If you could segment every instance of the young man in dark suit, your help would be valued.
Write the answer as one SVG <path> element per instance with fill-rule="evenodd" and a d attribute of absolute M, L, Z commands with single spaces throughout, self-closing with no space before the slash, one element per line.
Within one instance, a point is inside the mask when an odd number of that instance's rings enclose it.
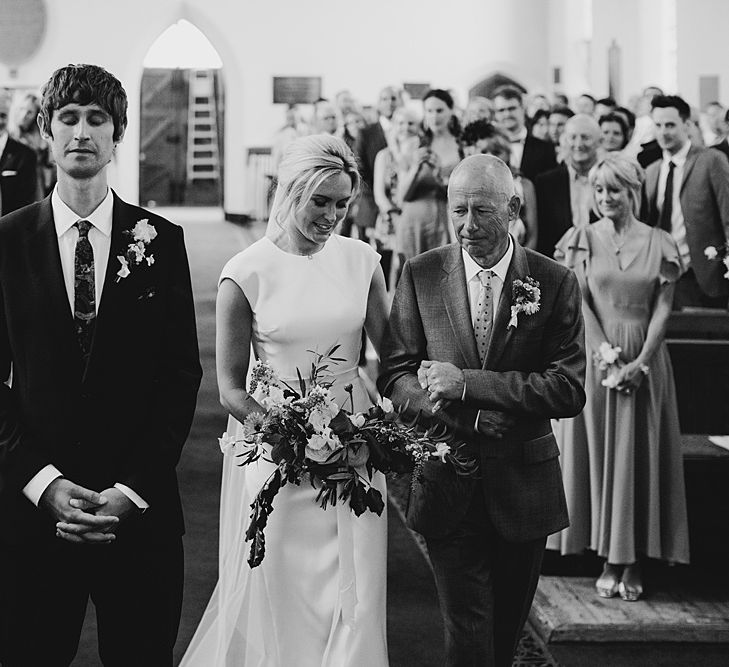
<path fill-rule="evenodd" d="M 0 99 L 0 214 L 5 215 L 35 201 L 38 188 L 36 165 L 37 160 L 35 152 L 27 146 L 9 137 L 7 130 L 9 107 L 8 99 Z"/>
<path fill-rule="evenodd" d="M 397 287 L 383 348 L 380 390 L 411 416 L 439 419 L 463 440 L 478 463 L 478 475 L 459 478 L 450 465 L 427 461 L 408 502 L 407 524 L 425 537 L 433 565 L 444 623 L 447 667 L 495 666 L 509 667 L 536 588 L 547 535 L 568 525 L 568 521 L 556 443 L 549 419 L 577 415 L 584 405 L 585 352 L 580 290 L 574 272 L 517 244 L 508 233 L 509 222 L 517 217 L 520 205 L 508 166 L 496 157 L 476 154 L 463 160 L 453 171 L 448 186 L 449 215 L 459 242 L 426 252 L 406 262 Z M 517 296 L 522 285 L 533 280 L 539 283 L 539 295 L 532 290 L 527 310 Z"/>
<path fill-rule="evenodd" d="M 182 546 L 183 520 L 175 469 L 192 421 L 201 376 L 190 275 L 181 227 L 122 200 L 107 186 L 107 167 L 126 127 L 127 98 L 118 79 L 94 65 L 70 65 L 56 71 L 44 87 L 39 125 L 58 166 L 58 184 L 49 197 L 0 219 L 0 372 L 12 385 L 0 384 L 0 470 L 6 481 L 0 501 L 0 659 L 4 667 L 69 665 L 74 658 L 89 596 L 96 606 L 100 657 L 105 665 L 171 665 L 181 606 L 183 565 Z"/>

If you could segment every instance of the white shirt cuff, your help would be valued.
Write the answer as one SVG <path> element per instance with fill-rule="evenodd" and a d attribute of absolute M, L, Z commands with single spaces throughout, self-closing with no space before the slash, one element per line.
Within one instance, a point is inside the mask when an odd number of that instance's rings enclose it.
<path fill-rule="evenodd" d="M 115 483 L 114 488 L 118 489 L 132 501 L 139 509 L 143 511 L 149 508 L 149 504 L 135 492 L 132 489 L 125 485 L 120 483 Z"/>
<path fill-rule="evenodd" d="M 48 486 L 56 479 L 63 476 L 61 472 L 54 466 L 49 464 L 39 471 L 25 486 L 22 491 L 25 496 L 37 507 L 41 497 Z"/>

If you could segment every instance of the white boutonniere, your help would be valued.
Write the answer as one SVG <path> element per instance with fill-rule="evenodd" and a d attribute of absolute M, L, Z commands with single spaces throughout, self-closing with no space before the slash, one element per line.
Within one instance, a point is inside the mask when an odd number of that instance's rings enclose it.
<path fill-rule="evenodd" d="M 704 249 L 704 253 L 707 258 L 712 261 L 722 261 L 727 271 L 723 275 L 724 278 L 729 280 L 729 240 L 724 245 L 717 248 L 713 246 L 708 246 Z"/>
<path fill-rule="evenodd" d="M 130 275 L 131 271 L 130 266 L 136 266 L 146 261 L 147 266 L 151 266 L 155 262 L 153 254 L 147 254 L 148 246 L 157 236 L 157 232 L 153 225 L 149 223 L 148 219 L 142 219 L 137 222 L 132 230 L 128 230 L 124 232 L 132 237 L 133 242 L 127 245 L 127 249 L 124 255 L 118 255 L 117 258 L 121 265 L 117 275 L 116 283 Z"/>
<path fill-rule="evenodd" d="M 518 327 L 518 316 L 521 312 L 526 315 L 533 315 L 539 311 L 541 294 L 538 281 L 527 275 L 524 281 L 518 279 L 513 281 L 512 287 L 513 301 L 511 308 L 511 316 L 507 328 Z"/>

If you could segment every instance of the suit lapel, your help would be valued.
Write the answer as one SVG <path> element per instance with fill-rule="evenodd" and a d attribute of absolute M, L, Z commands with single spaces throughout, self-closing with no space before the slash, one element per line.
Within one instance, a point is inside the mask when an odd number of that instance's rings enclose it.
<path fill-rule="evenodd" d="M 511 316 L 512 294 L 513 281 L 518 279 L 523 280 L 528 275 L 529 269 L 526 253 L 523 247 L 514 242 L 514 251 L 502 290 L 495 318 L 490 342 L 483 368 L 493 369 L 497 366 L 516 328 L 507 326 Z"/>
<path fill-rule="evenodd" d="M 683 170 L 682 180 L 679 192 L 680 193 L 683 189 L 687 182 L 688 177 L 690 173 L 695 165 L 700 149 L 699 149 L 692 145 L 689 150 L 686 159 Z"/>
<path fill-rule="evenodd" d="M 48 301 L 48 312 L 50 316 L 50 321 L 58 325 L 59 335 L 65 335 L 66 332 L 73 334 L 73 318 L 65 285 L 51 203 L 51 197 L 47 196 L 39 205 L 39 213 L 29 241 L 29 252 L 31 265 L 34 275 L 40 277 L 40 288 Z"/>
<path fill-rule="evenodd" d="M 446 311 L 458 345 L 468 368 L 480 368 L 480 362 L 473 327 L 466 283 L 465 270 L 461 253 L 461 247 L 457 244 L 448 245 L 448 251 L 442 266 L 443 272 L 441 283 L 441 288 Z"/>

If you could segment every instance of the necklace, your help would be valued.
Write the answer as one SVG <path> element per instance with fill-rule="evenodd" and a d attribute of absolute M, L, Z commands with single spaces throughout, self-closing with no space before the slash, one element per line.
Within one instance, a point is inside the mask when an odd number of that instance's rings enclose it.
<path fill-rule="evenodd" d="M 617 234 L 613 228 L 610 233 L 610 239 L 614 248 L 616 255 L 619 255 L 628 238 L 630 226 L 626 227 L 622 234 Z"/>

